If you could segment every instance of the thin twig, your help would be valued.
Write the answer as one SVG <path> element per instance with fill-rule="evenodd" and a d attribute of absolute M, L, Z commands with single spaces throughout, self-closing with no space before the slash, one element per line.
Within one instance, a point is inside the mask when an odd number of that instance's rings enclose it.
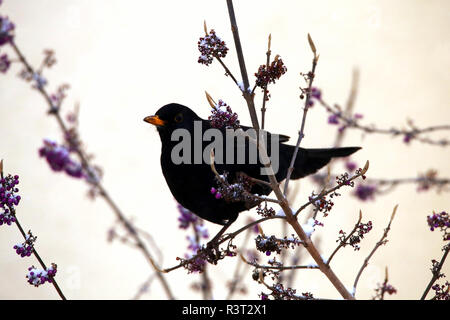
<path fill-rule="evenodd" d="M 422 295 L 421 300 L 424 300 L 426 297 L 431 288 L 435 282 L 439 277 L 440 273 L 440 271 L 442 268 L 449 252 L 450 250 L 450 244 L 449 244 L 444 247 L 444 253 L 436 269 L 433 269 L 432 272 L 433 275 L 424 292 Z"/>
<path fill-rule="evenodd" d="M 318 59 L 315 46 L 309 34 L 308 35 L 308 39 L 312 50 L 314 55 L 312 62 L 312 68 L 308 75 L 308 85 L 304 107 L 301 125 L 297 141 L 295 147 L 294 152 L 291 159 L 286 178 L 284 188 L 284 195 L 286 195 L 291 176 L 294 169 L 294 166 L 300 146 L 300 144 L 304 136 L 304 130 L 306 122 L 306 116 L 310 105 L 311 91 L 313 81 L 315 77 L 315 70 L 317 65 Z"/>
<path fill-rule="evenodd" d="M 232 73 L 226 65 L 222 60 L 221 58 L 216 55 L 213 56 L 219 61 L 219 62 L 225 70 L 227 76 L 228 74 L 234 82 L 239 88 L 242 92 L 242 88 L 240 87 L 238 82 Z"/>
<path fill-rule="evenodd" d="M 241 44 L 235 15 L 232 0 L 227 0 L 228 11 L 230 19 L 231 27 L 236 49 L 244 87 L 243 95 L 248 105 L 253 128 L 255 129 L 259 136 L 259 129 L 260 129 L 253 98 L 252 94 L 248 92 L 249 86 L 249 81 L 244 59 L 243 52 Z"/>
<path fill-rule="evenodd" d="M 359 214 L 359 218 L 353 229 L 347 237 L 342 241 L 340 243 L 336 248 L 328 259 L 327 261 L 327 265 L 330 265 L 330 263 L 335 254 L 339 251 L 338 250 L 346 244 L 348 239 L 355 233 L 358 228 L 362 218 L 362 213 L 360 209 Z"/>
<path fill-rule="evenodd" d="M 375 252 L 379 247 L 387 242 L 386 238 L 390 229 L 391 224 L 397 211 L 398 206 L 397 204 L 394 208 L 390 218 L 390 220 L 386 228 L 385 229 L 383 234 L 380 240 L 377 242 L 375 246 L 370 253 L 365 259 L 363 264 L 358 273 L 355 279 L 353 286 L 353 295 L 356 295 L 356 288 L 361 275 L 364 270 L 367 266 L 369 262 L 369 261 Z"/>
<path fill-rule="evenodd" d="M 418 128 L 409 123 L 412 128 L 411 129 L 385 128 L 378 128 L 372 125 L 363 125 L 346 113 L 343 113 L 337 105 L 332 107 L 322 99 L 318 99 L 319 102 L 327 111 L 335 116 L 342 121 L 345 128 L 351 128 L 360 130 L 366 133 L 372 133 L 395 136 L 403 136 L 409 140 L 416 140 L 420 142 L 432 145 L 442 146 L 444 147 L 450 145 L 450 140 L 446 139 L 434 140 L 427 137 L 421 137 L 422 134 L 440 131 L 446 131 L 450 130 L 450 125 L 439 125 L 422 128 Z"/>
<path fill-rule="evenodd" d="M 15 219 L 15 223 L 23 237 L 25 241 L 27 240 L 27 236 L 18 219 L 15 208 L 11 205 L 7 205 L 12 215 Z M 66 298 L 59 286 L 57 282 L 53 276 L 50 276 L 52 285 L 53 285 L 58 294 L 62 300 L 66 300 Z M 33 251 L 32 249 L 33 254 L 36 258 L 44 270 L 48 270 L 44 262 L 38 253 L 35 247 L 33 245 Z M 3 171 L 3 160 L 1 160 L 0 169 L 0 176 L 2 180 L 4 178 Z"/>
<path fill-rule="evenodd" d="M 133 300 L 139 300 L 143 294 L 147 292 L 150 286 L 154 279 L 155 273 L 151 275 L 150 275 L 148 279 L 141 285 L 138 291 L 132 299 Z"/>
<path fill-rule="evenodd" d="M 223 185 L 227 187 L 231 186 L 230 185 L 217 171 L 215 167 L 215 160 L 214 151 L 215 150 L 211 149 L 210 156 L 210 166 L 212 171 L 215 175 L 219 182 Z M 279 200 L 275 199 L 272 199 L 266 196 L 261 196 L 254 194 L 251 193 L 243 189 L 242 194 L 245 196 L 252 199 L 252 200 L 263 201 L 279 204 Z M 249 177 L 252 180 L 259 183 L 267 184 L 267 182 Z M 244 176 L 248 177 L 247 175 Z M 269 186 L 271 186 L 270 183 Z"/>
<path fill-rule="evenodd" d="M 297 265 L 285 266 L 263 265 L 259 265 L 259 264 L 246 260 L 241 254 L 241 259 L 246 263 L 256 268 L 261 269 L 269 269 L 282 270 L 280 271 L 287 270 L 307 269 L 319 269 L 319 266 L 317 265 L 312 264 L 308 265 Z"/>
<path fill-rule="evenodd" d="M 334 187 L 327 190 L 324 190 L 315 197 L 314 197 L 309 201 L 303 205 L 298 209 L 294 215 L 295 217 L 303 210 L 308 206 L 316 201 L 329 194 L 345 186 L 347 186 L 347 184 L 343 183 L 339 184 Z M 354 180 L 359 177 L 363 176 L 367 171 L 369 167 L 369 161 L 366 161 L 366 163 L 363 169 L 352 177 L 350 179 L 346 180 L 346 182 L 350 182 Z"/>
<path fill-rule="evenodd" d="M 237 284 L 240 282 L 242 278 L 243 272 L 241 272 L 242 260 L 238 260 L 236 264 L 236 266 L 232 280 L 230 281 L 230 285 L 228 294 L 226 298 L 226 300 L 230 300 L 234 294 L 237 288 Z M 245 237 L 242 246 L 243 247 L 245 248 L 248 241 L 250 237 L 250 235 L 252 231 L 248 230 L 245 235 Z"/>
<path fill-rule="evenodd" d="M 206 265 L 201 275 L 202 279 L 202 283 L 200 285 L 202 292 L 204 301 L 205 300 L 211 300 L 212 298 L 211 284 L 207 271 L 207 267 Z M 196 243 L 200 245 L 200 236 L 198 232 L 197 227 L 199 220 L 196 220 L 192 225 Z"/>
<path fill-rule="evenodd" d="M 380 291 L 378 295 L 379 300 L 384 300 L 384 296 L 386 292 L 386 289 L 388 285 L 388 269 L 386 266 L 385 271 L 385 277 L 383 283 L 380 288 Z M 377 297 L 377 296 L 373 298 L 376 299 Z"/>
<path fill-rule="evenodd" d="M 262 104 L 261 113 L 261 129 L 264 129 L 265 125 L 265 119 L 266 105 L 268 89 L 267 90 L 269 83 L 268 81 L 266 85 L 264 88 L 263 100 Z M 268 70 L 269 66 L 271 53 L 271 34 L 269 34 L 268 41 L 268 48 L 266 54 L 266 67 Z"/>
<path fill-rule="evenodd" d="M 286 219 L 286 217 L 277 215 L 275 216 L 265 217 L 258 220 L 256 220 L 244 226 L 232 233 L 226 234 L 222 238 L 218 240 L 217 245 L 219 245 L 229 240 L 233 239 L 241 233 L 248 229 L 253 227 L 256 225 L 268 220 L 277 219 Z M 188 264 L 196 259 L 197 259 L 198 255 L 194 255 L 194 256 L 186 260 L 184 260 L 180 263 L 179 264 L 172 267 L 161 270 L 161 272 L 168 273 L 175 270 Z"/>

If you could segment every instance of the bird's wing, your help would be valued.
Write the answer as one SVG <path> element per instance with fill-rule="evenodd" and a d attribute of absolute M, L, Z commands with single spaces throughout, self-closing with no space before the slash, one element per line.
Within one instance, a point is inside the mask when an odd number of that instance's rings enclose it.
<path fill-rule="evenodd" d="M 278 134 L 279 138 L 279 142 L 282 143 L 288 142 L 290 139 L 290 137 L 286 135 Z M 249 129 L 254 129 L 251 127 L 241 125 L 240 127 L 245 131 Z M 267 133 L 269 137 L 270 140 L 270 137 L 271 133 L 269 132 L 267 132 Z"/>

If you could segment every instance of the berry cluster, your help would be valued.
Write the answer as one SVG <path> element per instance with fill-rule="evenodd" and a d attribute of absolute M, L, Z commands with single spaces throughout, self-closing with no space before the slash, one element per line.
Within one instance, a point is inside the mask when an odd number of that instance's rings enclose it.
<path fill-rule="evenodd" d="M 230 241 L 226 248 L 212 248 L 204 246 L 198 249 L 195 255 L 189 258 L 184 259 L 179 257 L 175 260 L 179 260 L 181 265 L 190 273 L 197 272 L 202 273 L 204 270 L 207 262 L 213 264 L 217 264 L 219 260 L 221 260 L 227 257 L 233 257 L 237 255 L 236 248 Z"/>
<path fill-rule="evenodd" d="M 201 273 L 204 271 L 206 264 L 206 260 L 201 256 L 198 255 L 188 260 L 177 257 L 176 260 L 180 260 L 183 265 L 183 267 L 189 272 L 187 273 L 192 273 L 196 272 Z"/>
<path fill-rule="evenodd" d="M 15 25 L 7 18 L 9 17 L 4 17 L 0 16 L 0 46 L 2 46 L 8 43 L 13 40 L 14 36 L 13 32 L 15 28 Z"/>
<path fill-rule="evenodd" d="M 310 97 L 317 100 L 321 100 L 321 90 L 315 87 L 312 87 L 310 91 Z"/>
<path fill-rule="evenodd" d="M 296 290 L 288 287 L 289 288 L 284 288 L 283 284 L 281 283 L 276 283 L 272 288 L 272 294 L 271 294 L 275 300 L 289 300 L 296 299 Z"/>
<path fill-rule="evenodd" d="M 16 251 L 16 253 L 22 257 L 28 257 L 33 253 L 34 249 L 34 241 L 35 243 L 37 237 L 32 235 L 31 231 L 29 231 L 26 237 L 25 242 L 21 244 L 17 244 L 13 247 Z"/>
<path fill-rule="evenodd" d="M 181 205 L 177 203 L 177 208 L 180 214 L 179 218 L 178 216 L 178 221 L 180 222 L 179 227 L 182 229 L 187 229 L 191 224 L 195 224 L 196 223 L 198 219 L 196 215 L 194 214 L 189 210 L 185 208 Z"/>
<path fill-rule="evenodd" d="M 14 210 L 14 206 L 18 205 L 21 199 L 20 195 L 15 194 L 20 190 L 16 187 L 19 183 L 19 176 L 17 175 L 13 176 L 8 174 L 6 177 L 0 179 L 0 225 L 6 224 L 9 225 L 16 221 L 13 210 Z"/>
<path fill-rule="evenodd" d="M 221 129 L 222 128 L 231 128 L 236 129 L 240 127 L 240 123 L 238 119 L 238 115 L 232 111 L 231 107 L 221 100 L 219 100 L 215 107 L 211 109 L 212 114 L 207 118 L 210 122 L 212 127 Z"/>
<path fill-rule="evenodd" d="M 268 206 L 266 201 L 263 208 L 261 202 L 256 209 L 257 213 L 262 216 L 265 217 L 270 217 L 275 215 L 276 213 L 275 211 L 272 207 L 268 207 Z"/>
<path fill-rule="evenodd" d="M 349 172 L 353 172 L 357 168 L 357 164 L 355 162 L 348 160 L 345 163 L 345 167 Z"/>
<path fill-rule="evenodd" d="M 255 240 L 257 250 L 264 253 L 268 256 L 270 256 L 272 252 L 277 252 L 275 253 L 280 254 L 282 249 L 286 249 L 290 248 L 294 249 L 297 245 L 298 246 L 304 243 L 293 235 L 289 238 L 285 237 L 282 239 L 277 238 L 273 235 L 269 237 L 262 235 L 258 235 Z"/>
<path fill-rule="evenodd" d="M 206 264 L 207 260 L 204 256 L 198 253 L 202 251 L 203 247 L 200 243 L 200 239 L 207 239 L 209 236 L 208 230 L 206 228 L 203 224 L 203 220 L 199 218 L 193 213 L 179 204 L 177 204 L 177 208 L 180 214 L 178 220 L 180 223 L 179 227 L 182 229 L 187 229 L 191 226 L 194 230 L 194 235 L 187 236 L 189 253 L 185 254 L 185 259 L 177 258 L 177 260 L 181 260 L 184 264 L 184 266 L 188 271 L 189 273 L 196 272 L 202 272 Z"/>
<path fill-rule="evenodd" d="M 69 175 L 76 178 L 80 178 L 84 177 L 83 169 L 80 163 L 76 162 L 70 158 L 70 150 L 66 147 L 62 145 L 59 145 L 55 142 L 46 138 L 44 141 L 44 146 L 39 149 L 39 153 L 40 157 L 45 157 L 52 170 L 57 171 L 55 172 L 64 171 Z"/>
<path fill-rule="evenodd" d="M 445 284 L 442 285 L 438 284 L 434 284 L 431 288 L 435 293 L 435 297 L 432 299 L 439 300 L 450 300 L 450 282 L 446 281 Z"/>
<path fill-rule="evenodd" d="M 383 300 L 384 298 L 385 293 L 390 294 L 388 295 L 396 294 L 398 290 L 386 281 L 382 284 L 378 284 L 378 286 L 375 290 L 376 295 L 374 298 L 374 300 Z"/>
<path fill-rule="evenodd" d="M 217 199 L 223 199 L 228 202 L 240 202 L 255 203 L 259 202 L 251 192 L 252 187 L 253 183 L 247 176 L 243 175 L 238 175 L 234 183 L 228 183 L 228 173 L 224 172 L 220 179 L 216 177 L 217 183 L 218 184 L 217 188 L 211 188 L 211 192 L 215 197 Z"/>
<path fill-rule="evenodd" d="M 377 189 L 376 185 L 367 185 L 359 184 L 356 188 L 354 195 L 355 196 L 361 201 L 374 200 L 375 192 L 376 194 Z"/>
<path fill-rule="evenodd" d="M 8 57 L 7 54 L 4 54 L 0 56 L 0 72 L 5 73 L 6 73 L 10 66 L 11 62 Z"/>
<path fill-rule="evenodd" d="M 261 300 L 268 300 L 269 295 L 270 295 L 276 300 L 311 300 L 315 299 L 312 293 L 308 292 L 302 293 L 302 295 L 297 295 L 296 293 L 296 289 L 289 288 L 284 288 L 284 285 L 281 283 L 276 283 L 275 285 L 269 288 L 272 292 L 270 294 L 262 293 L 260 294 Z"/>
<path fill-rule="evenodd" d="M 188 239 L 190 243 L 188 247 L 190 249 L 195 253 L 197 250 L 201 248 L 200 241 L 200 239 L 208 239 L 209 237 L 209 233 L 207 229 L 203 224 L 203 222 L 200 218 L 199 220 L 200 221 L 196 223 L 194 227 L 195 236 L 188 236 L 187 239 Z"/>
<path fill-rule="evenodd" d="M 341 111 L 339 111 L 335 113 L 330 114 L 328 118 L 328 124 L 335 125 L 340 125 L 338 129 L 339 132 L 343 132 L 346 129 L 348 125 L 353 125 L 357 123 L 357 121 L 363 118 L 363 114 L 357 113 L 353 114 L 352 116 L 347 118 Z M 341 124 L 340 120 L 342 120 L 345 124 Z"/>
<path fill-rule="evenodd" d="M 50 267 L 45 270 L 36 268 L 32 266 L 28 268 L 28 273 L 25 278 L 28 278 L 28 282 L 36 287 L 47 282 L 51 283 L 53 278 L 56 274 L 57 270 L 57 265 L 53 263 Z"/>
<path fill-rule="evenodd" d="M 353 247 L 355 251 L 360 250 L 360 246 L 359 244 L 364 237 L 364 235 L 371 231 L 373 226 L 371 221 L 367 222 L 369 223 L 360 223 L 353 234 L 352 233 L 350 237 L 347 237 L 346 233 L 342 230 L 339 231 L 339 237 L 337 241 L 336 239 L 336 242 L 340 242 L 342 246 L 344 246 L 349 245 Z"/>
<path fill-rule="evenodd" d="M 313 191 L 311 196 L 309 196 L 308 200 L 315 206 L 316 210 L 323 213 L 325 218 L 332 209 L 334 205 L 334 202 L 330 199 L 327 199 L 326 196 L 325 196 L 318 198 L 314 191 Z M 334 196 L 338 196 L 341 194 L 336 193 L 329 195 L 331 199 L 334 194 Z"/>
<path fill-rule="evenodd" d="M 229 49 L 227 47 L 224 41 L 221 40 L 216 34 L 214 30 L 211 30 L 205 37 L 201 37 L 198 42 L 198 49 L 201 54 L 198 59 L 198 62 L 207 66 L 212 63 L 214 57 L 223 58 L 225 57 Z"/>
<path fill-rule="evenodd" d="M 277 55 L 274 60 L 269 66 L 261 65 L 258 70 L 255 74 L 256 80 L 255 85 L 263 89 L 267 89 L 268 83 L 275 83 L 275 80 L 278 80 L 281 76 L 287 72 L 287 68 L 284 64 L 281 58 Z"/>
<path fill-rule="evenodd" d="M 339 185 L 347 185 L 351 187 L 354 187 L 354 181 L 349 181 L 349 175 L 346 171 L 346 173 L 339 175 L 341 176 L 336 176 L 336 183 Z"/>
<path fill-rule="evenodd" d="M 437 228 L 444 232 L 443 239 L 445 241 L 449 241 L 450 239 L 450 232 L 449 230 L 450 226 L 450 222 L 449 215 L 447 212 L 443 211 L 441 213 L 437 213 L 433 212 L 433 214 L 428 216 L 427 217 L 427 222 L 429 226 L 431 231 L 433 231 Z"/>
<path fill-rule="evenodd" d="M 317 87 L 312 87 L 310 90 L 310 98 L 308 103 L 308 107 L 312 107 L 314 105 L 315 101 L 315 100 L 320 101 L 321 99 L 321 93 L 320 89 L 316 88 Z M 308 88 L 300 88 L 302 92 L 300 96 L 300 99 L 304 99 L 305 98 L 305 94 L 308 92 Z"/>

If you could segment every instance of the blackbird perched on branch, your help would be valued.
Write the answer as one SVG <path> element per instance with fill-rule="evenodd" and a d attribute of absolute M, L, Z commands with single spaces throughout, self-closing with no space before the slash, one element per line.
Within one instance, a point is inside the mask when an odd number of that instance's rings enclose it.
<path fill-rule="evenodd" d="M 242 182 L 239 177 L 243 177 L 247 190 L 247 194 L 257 194 L 263 197 L 271 192 L 271 188 L 266 184 L 253 181 L 268 181 L 268 177 L 260 172 L 264 166 L 258 157 L 257 161 L 251 161 L 251 144 L 247 138 L 243 144 L 238 138 L 233 138 L 234 145 L 230 151 L 226 142 L 226 128 L 213 128 L 210 121 L 202 119 L 188 107 L 175 103 L 171 103 L 160 108 L 155 115 L 147 117 L 143 120 L 156 126 L 160 136 L 162 145 L 160 160 L 163 174 L 172 194 L 180 204 L 202 218 L 217 224 L 225 225 L 224 229 L 237 219 L 239 213 L 257 205 L 258 201 L 249 201 L 238 195 L 236 200 L 213 192 L 221 185 L 207 160 L 210 154 L 204 150 L 211 143 L 212 138 L 206 139 L 206 131 L 213 129 L 212 133 L 223 135 L 224 148 L 213 152 L 223 151 L 223 163 L 215 162 L 215 167 L 218 173 L 225 175 L 231 192 L 238 182 Z M 345 147 L 340 148 L 306 149 L 301 147 L 297 154 L 292 174 L 290 179 L 298 179 L 314 173 L 328 163 L 332 158 L 349 156 L 361 148 L 359 147 Z M 278 157 L 278 167 L 275 176 L 278 182 L 283 181 L 286 177 L 295 146 L 285 144 L 290 138 L 283 135 L 278 136 L 267 133 L 267 150 L 276 153 L 270 155 L 273 163 L 274 156 Z M 189 143 L 185 149 L 180 147 L 182 134 L 186 134 L 182 143 Z M 239 151 L 244 151 L 245 160 L 239 162 Z M 225 161 L 229 152 L 235 153 L 229 158 L 233 161 Z M 243 131 L 251 128 L 239 126 Z M 183 159 L 181 164 L 176 156 Z M 273 141 L 278 145 L 272 146 Z M 275 136 L 278 140 L 272 140 Z"/>

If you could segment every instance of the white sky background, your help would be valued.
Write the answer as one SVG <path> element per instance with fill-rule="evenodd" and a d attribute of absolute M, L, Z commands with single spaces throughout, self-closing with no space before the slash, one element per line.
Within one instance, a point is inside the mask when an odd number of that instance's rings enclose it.
<path fill-rule="evenodd" d="M 205 119 L 209 113 L 204 91 L 224 100 L 237 112 L 243 124 L 250 124 L 248 112 L 239 91 L 217 63 L 208 67 L 198 64 L 197 40 L 203 34 L 203 20 L 227 43 L 230 49 L 225 61 L 237 77 L 239 73 L 225 1 L 109 1 L 5 0 L 0 12 L 16 23 L 16 43 L 35 67 L 41 62 L 43 48 L 53 48 L 59 62 L 45 74 L 52 92 L 63 82 L 71 85 L 63 111 L 68 111 L 80 101 L 80 133 L 87 149 L 104 170 L 104 185 L 127 217 L 133 217 L 137 225 L 151 234 L 164 254 L 163 267 L 171 267 L 187 250 L 186 232 L 178 229 L 176 205 L 164 180 L 159 165 L 160 141 L 156 131 L 141 120 L 166 103 L 177 102 L 187 105 Z M 360 69 L 360 82 L 355 111 L 364 114 L 363 123 L 375 123 L 380 127 L 404 127 L 409 117 L 420 127 L 450 123 L 449 101 L 450 39 L 450 2 L 442 1 L 235 1 L 235 9 L 250 80 L 260 64 L 264 64 L 268 33 L 272 33 L 272 53 L 281 55 L 289 71 L 270 89 L 272 97 L 268 104 L 266 129 L 295 137 L 301 120 L 298 86 L 304 85 L 298 73 L 309 71 L 312 56 L 307 40 L 307 33 L 311 34 L 320 55 L 315 82 L 328 102 L 344 104 L 348 96 L 353 68 Z M 16 76 L 21 68 L 14 64 L 7 75 L 0 75 L 0 156 L 5 162 L 5 171 L 20 175 L 21 202 L 17 211 L 23 226 L 39 237 L 36 246 L 45 263 L 57 262 L 58 266 L 57 280 L 68 299 L 130 299 L 153 271 L 139 252 L 121 243 L 107 244 L 107 230 L 116 221 L 109 207 L 100 198 L 93 202 L 86 197 L 87 187 L 85 183 L 51 171 L 38 152 L 44 138 L 62 140 L 55 119 L 46 115 L 47 106 L 41 96 Z M 450 210 L 448 193 L 416 193 L 414 185 L 404 185 L 375 202 L 360 202 L 349 196 L 350 190 L 343 189 L 330 215 L 322 221 L 320 249 L 326 257 L 333 251 L 339 229 L 351 231 L 360 208 L 366 221 L 371 219 L 375 227 L 365 238 L 358 253 L 346 247 L 334 258 L 333 269 L 349 288 L 364 259 L 381 236 L 395 204 L 400 205 L 389 236 L 389 243 L 376 252 L 358 285 L 357 297 L 371 299 L 376 282 L 383 282 L 385 265 L 389 267 L 389 280 L 398 290 L 397 299 L 419 299 L 431 276 L 429 260 L 441 258 L 441 235 L 428 230 L 425 217 L 433 211 Z M 407 147 L 399 138 L 375 135 L 363 137 L 358 131 L 349 131 L 343 145 L 359 145 L 364 148 L 353 157 L 361 166 L 370 159 L 369 177 L 395 178 L 412 177 L 431 168 L 438 169 L 441 177 L 450 177 L 449 149 L 413 143 Z M 11 247 L 22 240 L 16 227 L 0 226 L 0 269 L 4 279 L 0 283 L 0 299 L 49 299 L 58 298 L 51 284 L 36 289 L 25 282 L 27 266 L 38 265 L 34 258 L 23 259 Z M 336 127 L 326 124 L 327 113 L 320 107 L 314 107 L 308 114 L 304 147 L 328 147 L 334 142 Z M 294 286 L 299 292 L 312 291 L 317 297 L 338 298 L 338 293 L 317 270 L 298 271 Z M 178 270 L 166 276 L 177 298 L 200 299 L 202 295 L 189 288 L 200 277 Z M 227 259 L 209 269 L 214 285 L 214 298 L 226 297 L 226 281 L 232 277 L 237 259 Z M 264 287 L 256 284 L 247 273 L 248 299 L 256 299 Z M 313 188 L 307 178 L 302 184 L 296 204 L 303 204 Z M 166 299 L 156 279 L 145 298 Z M 253 211 L 241 214 L 235 229 L 257 214 Z M 266 234 L 280 230 L 278 221 L 263 226 Z M 220 227 L 206 222 L 211 234 L 215 234 Z M 450 266 L 448 262 L 443 270 L 450 277 Z M 444 131 L 433 137 L 450 137 Z M 258 91 L 257 104 L 263 99 Z"/>

